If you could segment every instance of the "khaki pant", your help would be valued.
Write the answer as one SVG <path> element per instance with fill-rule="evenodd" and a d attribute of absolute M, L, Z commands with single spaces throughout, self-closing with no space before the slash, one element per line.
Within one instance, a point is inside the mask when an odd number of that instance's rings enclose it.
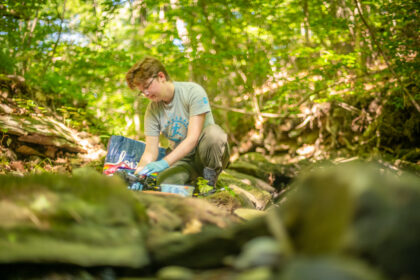
<path fill-rule="evenodd" d="M 229 162 L 230 152 L 227 139 L 227 135 L 220 126 L 213 124 L 215 125 L 210 125 L 203 129 L 197 145 L 192 152 L 177 162 L 172 166 L 159 174 L 157 180 L 157 184 L 167 183 L 168 184 L 179 184 L 181 185 L 190 184 L 200 176 L 203 176 L 203 169 L 206 167 L 213 169 L 219 174 L 224 168 L 226 168 Z"/>

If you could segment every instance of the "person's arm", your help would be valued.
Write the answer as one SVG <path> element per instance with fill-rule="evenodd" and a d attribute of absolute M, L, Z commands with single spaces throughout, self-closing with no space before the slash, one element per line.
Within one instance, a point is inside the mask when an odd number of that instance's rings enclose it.
<path fill-rule="evenodd" d="M 195 148 L 198 143 L 199 138 L 203 129 L 206 113 L 201 114 L 190 117 L 189 122 L 187 136 L 172 152 L 167 155 L 164 159 L 170 166 L 176 162 L 184 157 Z"/>
<path fill-rule="evenodd" d="M 144 175 L 148 175 L 155 172 L 161 172 L 177 161 L 181 159 L 194 149 L 198 143 L 199 138 L 203 127 L 206 113 L 190 117 L 187 135 L 185 139 L 169 154 L 165 158 L 158 161 L 154 161 L 147 164 L 143 169 L 139 170 L 140 167 L 135 171 L 140 173 L 138 174 Z"/>
<path fill-rule="evenodd" d="M 159 148 L 159 136 L 146 136 L 145 140 L 146 144 L 145 150 L 136 168 L 135 173 L 136 174 L 140 172 L 147 164 L 156 160 L 158 156 Z"/>

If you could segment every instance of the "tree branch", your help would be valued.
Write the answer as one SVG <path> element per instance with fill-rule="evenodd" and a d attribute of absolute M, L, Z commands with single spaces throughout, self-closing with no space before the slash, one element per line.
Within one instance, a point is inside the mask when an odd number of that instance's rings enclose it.
<path fill-rule="evenodd" d="M 35 15 L 35 19 L 32 22 L 32 24 L 29 31 L 26 31 L 23 37 L 22 42 L 22 51 L 24 51 L 27 47 L 29 50 L 31 43 L 31 41 L 36 25 L 38 21 L 38 15 L 40 7 L 36 11 Z M 22 74 L 26 73 L 27 67 L 28 64 L 29 66 L 29 59 L 23 62 L 22 73 Z M 28 38 L 27 40 L 25 39 Z"/>
<path fill-rule="evenodd" d="M 48 67 L 53 60 L 56 50 L 57 47 L 60 40 L 63 28 L 63 24 L 65 15 L 66 7 L 66 0 L 64 0 L 63 5 L 63 10 L 62 14 L 58 13 L 60 18 L 60 24 L 57 38 L 52 51 L 51 57 L 47 62 L 44 68 L 44 75 L 48 68 Z"/>
<path fill-rule="evenodd" d="M 255 116 L 260 115 L 263 117 L 268 118 L 279 118 L 286 117 L 289 115 L 287 114 L 282 114 L 268 113 L 260 112 L 259 114 L 256 112 L 251 112 L 247 111 L 244 109 L 235 108 L 214 104 L 210 105 L 215 108 L 239 113 L 247 115 Z"/>
<path fill-rule="evenodd" d="M 346 83 L 349 81 L 339 81 L 329 86 L 313 91 L 307 93 L 303 97 L 299 102 L 294 105 L 294 108 L 297 108 L 308 100 L 312 95 L 316 95 L 323 91 L 327 90 L 327 89 L 335 87 L 344 83 Z M 250 112 L 243 109 L 235 108 L 214 104 L 212 104 L 212 107 L 220 109 L 239 113 L 254 116 L 259 114 L 255 112 Z M 260 112 L 260 115 L 265 118 L 282 118 L 291 117 L 289 112 L 283 114 L 269 113 Z M 344 109 L 355 112 L 359 109 L 349 105 L 343 105 L 344 103 L 337 104 Z M 365 76 L 359 76 L 349 79 L 352 80 L 356 80 L 361 78 L 365 78 Z M 374 74 L 379 72 L 369 73 Z"/>

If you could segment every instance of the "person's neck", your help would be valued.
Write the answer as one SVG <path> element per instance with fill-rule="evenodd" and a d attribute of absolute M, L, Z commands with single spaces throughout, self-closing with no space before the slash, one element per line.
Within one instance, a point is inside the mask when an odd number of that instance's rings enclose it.
<path fill-rule="evenodd" d="M 173 100 L 175 91 L 175 88 L 173 83 L 169 81 L 167 81 L 167 83 L 165 91 L 165 97 L 163 98 L 163 102 L 167 104 L 168 104 Z"/>

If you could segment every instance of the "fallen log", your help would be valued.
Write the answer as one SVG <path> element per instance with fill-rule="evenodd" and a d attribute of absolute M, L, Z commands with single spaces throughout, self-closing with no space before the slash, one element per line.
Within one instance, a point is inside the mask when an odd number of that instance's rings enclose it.
<path fill-rule="evenodd" d="M 36 116 L 31 116 L 31 117 L 19 115 L 0 115 L 0 126 L 3 132 L 9 134 L 18 136 L 18 140 L 22 142 L 42 145 L 45 146 L 53 146 L 71 152 L 80 152 L 85 153 L 86 149 L 81 145 L 80 141 L 82 141 L 75 132 L 49 117 L 42 119 Z"/>

